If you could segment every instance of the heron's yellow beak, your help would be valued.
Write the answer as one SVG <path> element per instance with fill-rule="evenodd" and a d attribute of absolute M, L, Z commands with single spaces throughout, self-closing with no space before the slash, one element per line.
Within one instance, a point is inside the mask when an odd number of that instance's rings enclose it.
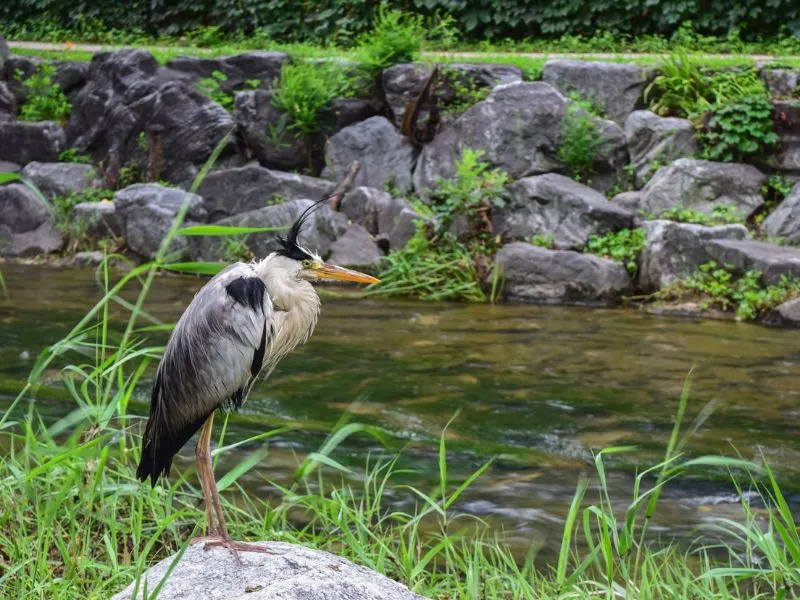
<path fill-rule="evenodd" d="M 326 263 L 323 263 L 315 268 L 317 276 L 321 279 L 348 281 L 363 283 L 380 283 L 379 279 L 357 271 L 347 269 Z"/>

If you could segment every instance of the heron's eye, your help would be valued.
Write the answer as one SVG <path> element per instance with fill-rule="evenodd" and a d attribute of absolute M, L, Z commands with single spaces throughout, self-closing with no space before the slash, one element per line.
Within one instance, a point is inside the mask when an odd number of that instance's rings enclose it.
<path fill-rule="evenodd" d="M 312 261 L 307 259 L 301 262 L 302 267 L 306 269 L 310 268 L 312 265 Z"/>

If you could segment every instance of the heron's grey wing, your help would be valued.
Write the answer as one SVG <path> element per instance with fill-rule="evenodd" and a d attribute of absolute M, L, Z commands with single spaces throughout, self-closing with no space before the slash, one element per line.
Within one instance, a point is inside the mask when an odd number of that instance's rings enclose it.
<path fill-rule="evenodd" d="M 257 277 L 249 265 L 237 263 L 218 274 L 199 291 L 176 324 L 158 368 L 151 400 L 150 414 L 143 441 L 142 457 L 137 474 L 142 481 L 149 476 L 154 483 L 160 475 L 168 472 L 174 455 L 202 425 L 209 415 L 221 405 L 229 403 L 238 408 L 244 401 L 262 366 L 274 332 L 272 303 L 261 279 Z"/>

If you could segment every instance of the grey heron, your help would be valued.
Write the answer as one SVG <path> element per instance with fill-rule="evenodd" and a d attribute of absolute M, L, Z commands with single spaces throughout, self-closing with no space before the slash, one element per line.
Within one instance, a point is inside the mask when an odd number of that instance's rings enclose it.
<path fill-rule="evenodd" d="M 348 177 L 330 194 L 307 208 L 296 220 L 285 238 L 278 238 L 280 248 L 262 260 L 248 264 L 239 262 L 225 268 L 199 290 L 176 324 L 157 369 L 151 398 L 150 411 L 142 442 L 141 458 L 136 477 L 155 486 L 159 478 L 168 474 L 175 455 L 199 429 L 195 455 L 208 518 L 208 536 L 198 539 L 206 542 L 206 546 L 224 546 L 234 551 L 265 552 L 261 546 L 233 541 L 228 532 L 212 468 L 210 442 L 215 411 L 220 408 L 238 409 L 243 405 L 259 374 L 269 375 L 280 360 L 312 335 L 320 309 L 320 299 L 311 283 L 323 280 L 337 280 L 370 283 L 379 282 L 375 277 L 323 262 L 319 255 L 300 245 L 298 239 L 304 223 L 327 200 L 338 202 L 352 183 L 357 165 Z"/>

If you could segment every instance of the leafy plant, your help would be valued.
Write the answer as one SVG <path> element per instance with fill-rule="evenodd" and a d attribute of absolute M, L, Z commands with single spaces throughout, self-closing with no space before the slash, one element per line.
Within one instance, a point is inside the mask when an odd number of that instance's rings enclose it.
<path fill-rule="evenodd" d="M 762 158 L 777 145 L 779 138 L 773 128 L 773 104 L 764 96 L 751 96 L 737 101 L 714 105 L 709 110 L 709 116 L 700 132 L 701 158 L 712 160 L 731 162 L 743 162 L 757 158 Z"/>
<path fill-rule="evenodd" d="M 635 229 L 624 229 L 603 235 L 591 235 L 586 245 L 585 252 L 611 259 L 625 266 L 629 273 L 634 274 L 638 268 L 637 260 L 641 252 L 646 246 L 646 231 L 640 227 Z"/>
<path fill-rule="evenodd" d="M 255 257 L 247 242 L 248 234 L 233 236 L 222 239 L 222 257 L 225 262 L 230 263 L 239 261 L 248 262 Z"/>
<path fill-rule="evenodd" d="M 287 114 L 290 122 L 287 128 L 303 135 L 309 135 L 319 130 L 321 120 L 330 107 L 330 103 L 333 99 L 350 93 L 346 74 L 340 65 L 332 63 L 321 63 L 302 62 L 294 64 L 284 64 L 273 93 L 273 104 Z"/>
<path fill-rule="evenodd" d="M 200 79 L 197 83 L 198 91 L 213 101 L 219 104 L 229 112 L 232 112 L 234 105 L 234 95 L 227 92 L 222 89 L 222 84 L 226 82 L 228 78 L 226 74 L 218 70 L 213 70 L 210 77 Z M 261 85 L 261 81 L 256 79 L 246 80 L 244 89 L 256 89 Z"/>
<path fill-rule="evenodd" d="M 372 30 L 363 34 L 359 40 L 358 55 L 361 62 L 368 73 L 375 74 L 395 64 L 413 62 L 417 60 L 420 54 L 426 31 L 422 18 L 419 16 L 388 8 L 388 4 L 381 4 L 376 12 Z"/>
<path fill-rule="evenodd" d="M 597 157 L 605 148 L 606 143 L 602 136 L 599 128 L 590 114 L 586 109 L 584 104 L 575 101 L 567 103 L 561 126 L 560 142 L 557 154 L 557 158 L 565 167 L 570 176 L 579 181 L 588 181 L 594 170 L 594 164 Z"/>
<path fill-rule="evenodd" d="M 647 87 L 644 94 L 645 101 L 649 103 L 650 110 L 662 116 L 668 115 L 687 116 L 710 105 L 710 99 L 713 94 L 710 80 L 702 72 L 698 62 L 691 57 L 682 49 L 666 58 L 660 67 L 660 73 Z"/>
<path fill-rule="evenodd" d="M 537 234 L 531 237 L 530 243 L 535 246 L 544 248 L 549 249 L 555 249 L 555 243 L 552 234 Z"/>
<path fill-rule="evenodd" d="M 441 70 L 441 75 L 444 80 L 453 93 L 452 99 L 446 105 L 444 110 L 446 114 L 453 118 L 458 116 L 472 106 L 486 99 L 491 92 L 491 88 L 487 86 L 481 86 L 475 81 L 453 69 L 445 66 Z"/>
<path fill-rule="evenodd" d="M 655 216 L 648 217 L 652 219 L 664 219 L 684 223 L 689 223 L 709 226 L 739 223 L 743 222 L 744 218 L 734 205 L 723 204 L 714 206 L 710 215 L 690 208 L 678 207 L 667 209 Z"/>
<path fill-rule="evenodd" d="M 22 83 L 26 93 L 26 98 L 20 109 L 20 119 L 26 121 L 57 121 L 63 123 L 67 120 L 71 111 L 71 104 L 57 83 L 52 80 L 56 73 L 55 65 L 47 64 L 42 64 L 33 75 L 24 80 L 21 72 L 17 70 L 16 77 Z"/>
<path fill-rule="evenodd" d="M 85 164 L 92 164 L 92 157 L 76 148 L 68 148 L 58 153 L 58 158 L 59 162 L 63 162 Z"/>

